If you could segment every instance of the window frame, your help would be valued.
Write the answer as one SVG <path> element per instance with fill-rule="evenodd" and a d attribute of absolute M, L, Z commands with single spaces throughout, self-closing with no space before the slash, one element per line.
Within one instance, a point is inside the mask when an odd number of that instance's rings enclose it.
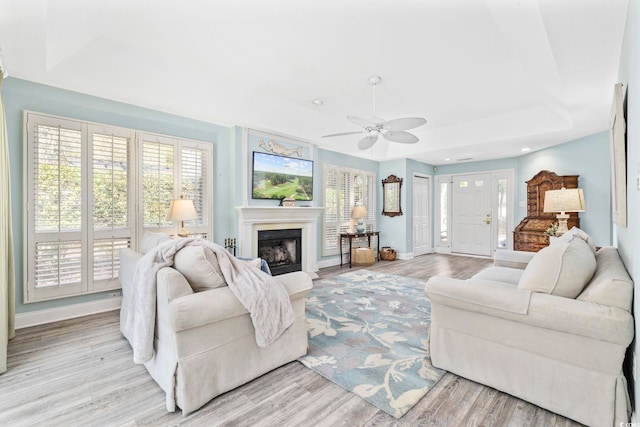
<path fill-rule="evenodd" d="M 351 210 L 355 203 L 366 199 L 364 204 L 367 209 L 367 217 L 365 221 L 365 231 L 369 232 L 376 230 L 376 220 L 377 208 L 376 203 L 377 183 L 376 172 L 360 170 L 326 163 L 322 163 L 322 197 L 325 208 L 322 218 L 322 256 L 329 256 L 340 255 L 340 234 L 354 230 L 354 223 L 350 216 Z M 327 179 L 329 173 L 336 173 L 335 200 L 328 200 L 327 193 L 329 189 Z M 366 176 L 366 194 L 358 194 L 354 188 L 357 178 Z M 329 205 L 336 205 L 336 221 L 327 221 Z M 335 240 L 335 247 L 327 246 Z M 341 185 L 345 178 L 347 183 Z M 335 233 L 335 238 L 329 235 Z M 342 195 L 340 189 L 345 190 Z M 343 253 L 347 248 L 343 247 Z"/>
<path fill-rule="evenodd" d="M 142 189 L 143 137 L 152 136 L 170 142 L 174 148 L 173 198 L 178 198 L 182 190 L 182 149 L 199 149 L 203 152 L 202 204 L 207 208 L 199 220 L 200 224 L 185 224 L 193 234 L 213 240 L 213 143 L 143 132 L 132 129 L 24 110 L 23 115 L 23 194 L 26 213 L 23 220 L 24 245 L 23 250 L 24 284 L 23 289 L 24 303 L 30 303 L 113 290 L 121 288 L 116 272 L 118 267 L 117 250 L 122 247 L 139 248 L 144 230 L 144 202 L 139 199 Z M 36 232 L 36 154 L 37 144 L 43 144 L 36 133 L 38 126 L 61 127 L 79 132 L 80 206 L 80 229 L 71 231 L 57 230 Z M 112 218 L 110 227 L 96 229 L 94 216 L 95 178 L 98 172 L 94 165 L 94 148 L 98 148 L 100 142 L 94 135 L 127 139 L 127 157 L 126 164 L 127 220 L 125 226 L 115 226 Z M 71 260 L 79 260 L 80 280 L 66 285 L 60 285 L 60 260 L 56 259 L 48 265 L 49 260 L 35 255 L 39 243 L 52 243 L 43 247 L 51 250 L 67 241 L 79 243 L 80 256 Z M 36 286 L 36 264 L 37 260 L 57 274 L 50 287 Z M 112 168 L 111 184 L 114 184 L 114 144 L 101 146 L 112 151 L 111 163 L 105 160 L 105 168 Z M 176 236 L 180 228 L 179 221 L 155 231 L 163 231 Z M 60 224 L 61 220 L 58 216 L 56 220 Z M 71 212 L 78 212 L 73 207 Z M 62 185 L 58 180 L 58 188 Z"/>
<path fill-rule="evenodd" d="M 206 185 L 203 191 L 205 198 L 203 205 L 207 206 L 207 211 L 202 217 L 204 224 L 200 225 L 193 223 L 198 220 L 185 221 L 185 226 L 191 235 L 213 240 L 213 214 L 214 210 L 213 197 L 213 147 L 211 143 L 204 142 L 182 138 L 171 137 L 164 135 L 146 132 L 140 132 L 137 138 L 138 152 L 141 153 L 138 163 L 138 177 L 137 182 L 139 194 L 143 194 L 143 188 L 144 160 L 143 155 L 145 142 L 162 144 L 173 147 L 173 198 L 178 199 L 182 193 L 182 169 L 183 149 L 190 149 L 201 150 L 206 153 L 207 164 L 205 165 Z M 138 235 L 141 239 L 145 231 L 167 233 L 175 236 L 180 229 L 179 221 L 174 221 L 173 225 L 153 226 L 145 226 L 144 215 L 144 203 L 138 203 L 137 216 L 142 219 L 137 223 Z"/>

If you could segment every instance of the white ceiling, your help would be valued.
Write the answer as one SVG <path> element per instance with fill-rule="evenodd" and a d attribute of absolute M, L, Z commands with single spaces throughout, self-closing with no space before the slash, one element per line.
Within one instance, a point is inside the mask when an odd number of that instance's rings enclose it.
<path fill-rule="evenodd" d="M 0 5 L 0 55 L 11 76 L 224 125 L 249 126 L 311 141 L 323 148 L 377 160 L 407 157 L 437 165 L 468 157 L 477 160 L 517 156 L 525 146 L 537 150 L 608 129 L 613 86 L 617 78 L 628 0 L 195 0 L 180 2 L 173 0 L 1 0 Z M 370 150 L 358 151 L 359 135 L 322 139 L 321 135 L 359 130 L 345 115 L 372 116 L 372 90 L 366 78 L 375 74 L 383 77 L 377 89 L 377 114 L 386 119 L 408 116 L 426 117 L 427 124 L 412 131 L 421 140 L 415 145 L 379 142 Z M 310 103 L 316 97 L 326 100 L 322 107 Z"/>

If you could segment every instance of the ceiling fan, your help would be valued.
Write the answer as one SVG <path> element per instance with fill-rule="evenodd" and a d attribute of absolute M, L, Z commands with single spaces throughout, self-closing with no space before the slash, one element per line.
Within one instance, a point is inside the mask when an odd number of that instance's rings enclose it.
<path fill-rule="evenodd" d="M 361 134 L 363 133 L 368 134 L 358 142 L 358 148 L 364 150 L 373 146 L 377 141 L 380 135 L 387 140 L 393 142 L 411 144 L 420 141 L 416 136 L 406 131 L 420 126 L 426 123 L 426 119 L 417 117 L 409 117 L 390 120 L 385 120 L 376 116 L 376 86 L 381 80 L 381 76 L 371 76 L 368 80 L 373 87 L 373 118 L 366 119 L 354 116 L 347 116 L 347 119 L 353 123 L 364 128 L 360 131 L 346 132 L 327 135 L 322 136 L 323 138 L 339 136 Z"/>

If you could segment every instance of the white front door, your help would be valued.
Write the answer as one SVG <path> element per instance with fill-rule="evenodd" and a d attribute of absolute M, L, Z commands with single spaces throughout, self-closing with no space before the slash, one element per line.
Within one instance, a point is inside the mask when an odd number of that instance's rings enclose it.
<path fill-rule="evenodd" d="M 452 240 L 452 252 L 476 255 L 488 256 L 492 255 L 492 219 L 491 215 L 492 209 L 492 174 L 475 174 L 454 176 L 453 180 L 452 209 L 452 222 L 451 226 Z"/>
<path fill-rule="evenodd" d="M 413 241 L 414 243 L 413 252 L 415 256 L 425 254 L 431 252 L 430 230 L 429 211 L 430 189 L 430 181 L 429 177 L 413 176 Z"/>

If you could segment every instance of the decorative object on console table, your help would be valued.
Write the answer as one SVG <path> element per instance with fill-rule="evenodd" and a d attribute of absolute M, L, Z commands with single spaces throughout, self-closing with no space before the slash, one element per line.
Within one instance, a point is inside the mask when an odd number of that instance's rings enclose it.
<path fill-rule="evenodd" d="M 539 172 L 527 182 L 527 215 L 514 230 L 514 249 L 524 251 L 536 252 L 549 245 L 549 239 L 545 232 L 557 219 L 553 213 L 544 212 L 544 196 L 547 190 L 559 190 L 564 187 L 568 189 L 573 189 L 578 188 L 578 175 L 572 175 L 560 176 L 552 172 L 543 170 Z M 577 212 L 570 213 L 567 226 L 570 230 L 573 226 L 579 227 L 579 218 Z"/>
<path fill-rule="evenodd" d="M 549 190 L 545 192 L 544 211 L 545 212 L 557 213 L 558 223 L 558 228 L 556 232 L 556 236 L 561 236 L 568 231 L 567 224 L 570 215 L 565 212 L 585 212 L 585 200 L 582 188 L 570 189 L 563 188 L 559 190 Z"/>
<path fill-rule="evenodd" d="M 197 219 L 198 215 L 196 211 L 192 200 L 183 199 L 185 198 L 182 194 L 179 199 L 174 199 L 171 203 L 167 216 L 167 220 L 176 221 L 181 221 L 181 229 L 177 236 L 186 237 L 190 234 L 184 227 L 184 220 L 190 220 Z"/>
<path fill-rule="evenodd" d="M 364 220 L 367 215 L 367 211 L 365 207 L 361 205 L 357 205 L 353 207 L 351 214 L 351 218 L 357 221 L 356 231 L 359 233 L 363 233 L 365 231 Z"/>

